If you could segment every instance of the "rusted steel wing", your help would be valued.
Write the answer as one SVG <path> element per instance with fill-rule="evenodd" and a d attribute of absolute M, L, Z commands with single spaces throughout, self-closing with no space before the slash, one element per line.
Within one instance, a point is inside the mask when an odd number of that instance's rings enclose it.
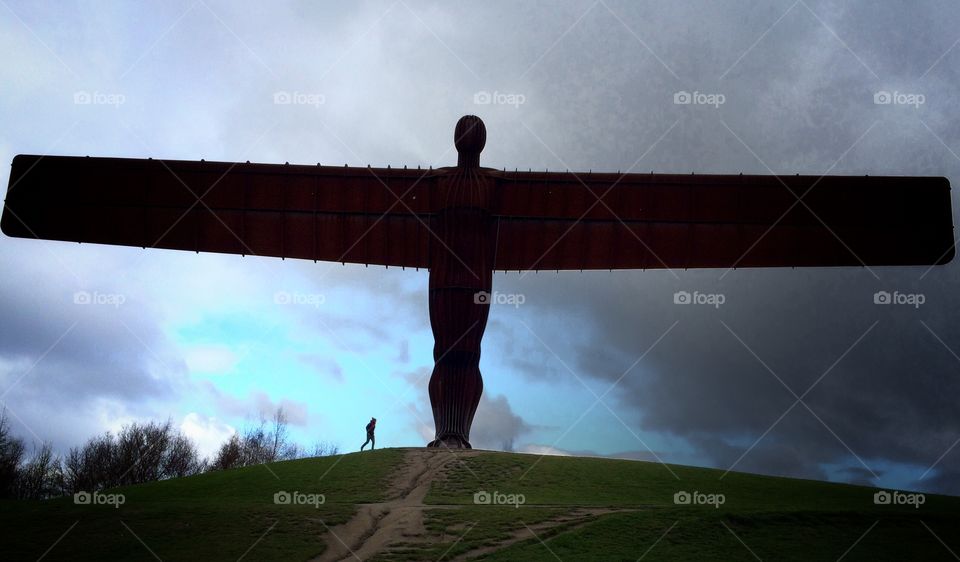
<path fill-rule="evenodd" d="M 517 172 L 499 173 L 492 211 L 498 221 L 495 270 L 541 270 L 827 266 L 931 265 L 948 263 L 955 255 L 949 181 L 940 177 L 698 175 Z"/>
<path fill-rule="evenodd" d="M 2 230 L 9 236 L 182 250 L 281 257 L 409 267 L 427 267 L 436 171 L 396 169 L 77 157 L 20 155 L 14 159 L 2 220 Z"/>

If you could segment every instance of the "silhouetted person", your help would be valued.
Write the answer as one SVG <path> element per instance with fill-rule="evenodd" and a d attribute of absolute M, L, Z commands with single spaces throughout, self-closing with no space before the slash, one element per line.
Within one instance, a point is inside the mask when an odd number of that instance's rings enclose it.
<path fill-rule="evenodd" d="M 371 420 L 366 426 L 366 440 L 361 447 L 361 451 L 363 451 L 365 446 L 369 443 L 371 444 L 371 450 L 375 450 L 375 436 L 376 418 L 371 418 Z"/>

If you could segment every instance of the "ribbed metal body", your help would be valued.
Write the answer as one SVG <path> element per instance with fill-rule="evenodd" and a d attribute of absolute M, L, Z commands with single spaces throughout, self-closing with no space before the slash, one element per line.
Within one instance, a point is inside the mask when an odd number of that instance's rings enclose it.
<path fill-rule="evenodd" d="M 435 339 L 434 354 L 435 366 L 428 386 L 436 428 L 436 438 L 429 446 L 444 446 L 454 448 L 470 448 L 469 432 L 483 389 L 479 365 L 482 339 L 488 317 L 495 242 L 490 208 L 493 180 L 479 168 L 479 154 L 485 139 L 482 122 L 476 118 L 462 118 L 455 131 L 455 140 L 460 156 L 454 173 L 442 178 L 438 185 L 443 203 L 435 218 L 436 234 L 431 251 L 433 257 L 429 280 L 429 308 L 432 331 Z"/>

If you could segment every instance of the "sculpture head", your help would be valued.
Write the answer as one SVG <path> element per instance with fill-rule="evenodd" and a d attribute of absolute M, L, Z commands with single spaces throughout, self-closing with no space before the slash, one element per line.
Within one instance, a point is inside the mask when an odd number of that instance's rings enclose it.
<path fill-rule="evenodd" d="M 479 117 L 471 115 L 467 115 L 460 118 L 455 127 L 454 140 L 455 146 L 458 152 L 458 167 L 479 167 L 479 156 L 485 145 L 486 137 L 485 125 Z"/>

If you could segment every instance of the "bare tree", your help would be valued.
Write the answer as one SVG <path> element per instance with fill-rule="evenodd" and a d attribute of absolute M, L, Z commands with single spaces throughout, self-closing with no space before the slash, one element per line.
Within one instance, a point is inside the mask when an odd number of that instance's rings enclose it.
<path fill-rule="evenodd" d="M 271 417 L 269 423 L 261 416 L 257 424 L 248 426 L 243 432 L 232 435 L 227 441 L 223 443 L 215 456 L 207 466 L 205 470 L 223 470 L 283 460 L 335 455 L 339 453 L 339 446 L 331 442 L 321 441 L 316 442 L 311 451 L 290 440 L 289 419 L 288 415 L 282 407 L 278 407 Z"/>
<path fill-rule="evenodd" d="M 222 444 L 216 455 L 207 468 L 209 470 L 225 470 L 244 466 L 243 461 L 243 447 L 239 434 L 233 434 L 226 442 Z"/>
<path fill-rule="evenodd" d="M 141 483 L 195 474 L 203 471 L 206 462 L 200 459 L 195 445 L 185 436 L 173 427 L 171 421 L 166 422 L 132 423 L 122 428 L 115 437 L 109 432 L 89 440 L 85 445 L 70 450 L 63 462 L 64 488 L 70 493 Z"/>
<path fill-rule="evenodd" d="M 289 432 L 288 425 L 288 417 L 281 406 L 277 408 L 272 418 L 272 429 L 270 438 L 270 456 L 271 460 L 279 460 L 282 456 L 287 445 L 287 441 Z"/>
<path fill-rule="evenodd" d="M 114 473 L 117 477 L 117 484 L 121 485 L 134 484 L 158 480 L 163 477 L 162 468 L 164 458 L 173 434 L 171 423 L 168 419 L 163 425 L 152 421 L 146 424 L 131 423 L 125 426 L 118 432 L 114 462 Z"/>
<path fill-rule="evenodd" d="M 17 496 L 22 499 L 43 499 L 63 494 L 64 482 L 60 459 L 53 454 L 51 443 L 44 443 L 35 449 L 33 457 L 20 468 L 17 480 Z"/>
<path fill-rule="evenodd" d="M 280 456 L 278 460 L 290 460 L 304 458 L 307 456 L 306 451 L 302 446 L 294 442 L 288 442 L 281 451 Z"/>
<path fill-rule="evenodd" d="M 113 485 L 118 474 L 114 474 L 115 470 L 115 456 L 116 445 L 112 435 L 108 432 L 99 436 L 92 438 L 83 446 L 71 448 L 64 462 L 64 471 L 65 485 L 67 493 L 74 493 L 78 491 L 101 489 Z"/>
<path fill-rule="evenodd" d="M 178 433 L 171 437 L 164 455 L 161 470 L 164 478 L 176 478 L 188 476 L 203 472 L 206 466 L 206 461 L 201 459 L 196 446 L 191 440 L 182 434 Z"/>
<path fill-rule="evenodd" d="M 246 466 L 266 463 L 274 460 L 272 454 L 272 447 L 270 443 L 271 439 L 266 427 L 266 423 L 265 418 L 261 417 L 258 425 L 249 427 L 245 431 L 241 439 L 242 451 L 241 463 L 240 466 Z"/>
<path fill-rule="evenodd" d="M 319 441 L 314 444 L 312 452 L 309 456 L 312 457 L 318 457 L 331 456 L 339 454 L 339 446 L 335 443 L 324 441 Z"/>
<path fill-rule="evenodd" d="M 23 441 L 11 435 L 5 408 L 0 414 L 0 498 L 7 498 L 14 497 L 16 493 L 18 473 L 24 454 L 24 445 Z"/>
<path fill-rule="evenodd" d="M 262 414 L 257 424 L 248 426 L 241 434 L 235 434 L 222 445 L 214 459 L 207 468 L 212 471 L 253 465 L 301 457 L 301 449 L 297 444 L 290 442 L 288 417 L 283 408 L 279 406 L 272 416 L 269 425 Z"/>

